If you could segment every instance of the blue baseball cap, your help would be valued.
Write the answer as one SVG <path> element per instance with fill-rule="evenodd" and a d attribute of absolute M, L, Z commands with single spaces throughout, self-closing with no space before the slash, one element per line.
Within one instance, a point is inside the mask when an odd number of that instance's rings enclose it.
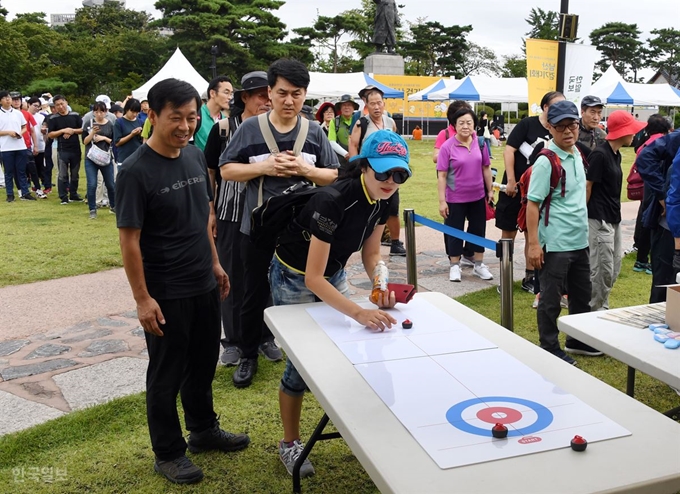
<path fill-rule="evenodd" d="M 404 139 L 397 133 L 387 130 L 378 130 L 367 137 L 363 142 L 361 149 L 361 153 L 351 158 L 350 161 L 362 158 L 367 159 L 371 167 L 376 172 L 383 173 L 393 169 L 402 169 L 407 171 L 410 177 L 412 173 L 409 166 L 410 156 L 408 146 Z"/>
<path fill-rule="evenodd" d="M 565 119 L 569 119 L 578 120 L 580 117 L 577 107 L 572 101 L 562 100 L 551 105 L 548 110 L 547 119 L 550 124 L 554 125 Z"/>

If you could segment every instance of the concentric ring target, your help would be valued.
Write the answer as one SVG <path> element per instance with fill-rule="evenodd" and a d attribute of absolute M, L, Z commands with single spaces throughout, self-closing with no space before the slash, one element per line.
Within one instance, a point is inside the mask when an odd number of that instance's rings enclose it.
<path fill-rule="evenodd" d="M 510 403 L 524 406 L 532 410 L 536 415 L 536 420 L 531 424 L 519 429 L 509 429 L 507 437 L 523 436 L 538 432 L 549 426 L 553 420 L 553 413 L 544 406 L 532 401 L 518 398 L 498 396 L 474 398 L 464 401 L 453 406 L 446 412 L 446 418 L 451 425 L 464 432 L 484 436 L 491 436 L 491 428 L 486 429 L 475 426 L 467 422 L 462 416 L 465 410 L 474 405 L 492 403 Z M 506 424 L 512 424 L 522 418 L 522 413 L 513 408 L 502 406 L 490 406 L 479 411 L 476 415 L 478 419 L 491 424 L 499 423 Z"/>

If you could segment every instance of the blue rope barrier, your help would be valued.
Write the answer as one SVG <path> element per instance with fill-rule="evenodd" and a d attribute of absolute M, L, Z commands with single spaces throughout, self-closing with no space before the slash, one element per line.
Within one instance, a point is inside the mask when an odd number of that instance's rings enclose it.
<path fill-rule="evenodd" d="M 443 233 L 477 245 L 481 246 L 494 252 L 497 250 L 497 243 L 491 240 L 468 233 L 436 222 L 417 214 L 413 215 L 415 221 Z"/>

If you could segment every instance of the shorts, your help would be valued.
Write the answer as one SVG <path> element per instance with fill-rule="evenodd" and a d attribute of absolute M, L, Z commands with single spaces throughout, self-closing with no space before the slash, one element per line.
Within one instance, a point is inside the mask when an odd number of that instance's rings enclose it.
<path fill-rule="evenodd" d="M 499 229 L 505 231 L 517 231 L 517 220 L 521 205 L 520 195 L 516 193 L 515 197 L 511 197 L 500 191 L 498 201 L 496 205 L 496 209 L 495 226 Z"/>
<path fill-rule="evenodd" d="M 397 190 L 390 199 L 389 205 L 388 208 L 388 216 L 399 216 L 399 209 L 400 203 L 399 194 L 399 190 Z"/>

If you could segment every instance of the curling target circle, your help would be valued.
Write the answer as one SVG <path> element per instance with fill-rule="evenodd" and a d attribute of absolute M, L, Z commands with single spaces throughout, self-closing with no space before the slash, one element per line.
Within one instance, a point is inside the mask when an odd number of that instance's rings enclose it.
<path fill-rule="evenodd" d="M 518 398 L 497 396 L 475 398 L 464 401 L 453 406 L 446 412 L 446 418 L 451 425 L 464 432 L 489 437 L 492 429 L 481 428 L 471 424 L 463 417 L 463 413 L 472 406 L 493 402 L 498 403 L 509 403 L 526 406 L 536 415 L 535 421 L 527 426 L 517 429 L 509 428 L 508 437 L 522 436 L 535 433 L 548 427 L 553 422 L 553 414 L 544 406 L 532 401 Z M 523 418 L 523 414 L 514 408 L 500 405 L 494 405 L 480 409 L 476 414 L 476 418 L 484 422 L 491 424 L 501 423 L 506 425 L 517 422 Z"/>

